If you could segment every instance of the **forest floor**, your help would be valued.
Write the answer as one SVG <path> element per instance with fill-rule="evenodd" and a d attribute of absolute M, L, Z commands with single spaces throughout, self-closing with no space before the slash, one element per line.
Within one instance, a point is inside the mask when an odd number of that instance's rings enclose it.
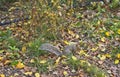
<path fill-rule="evenodd" d="M 120 77 L 120 23 L 120 8 L 119 8 L 112 10 L 107 7 L 97 7 L 96 9 L 86 8 L 80 11 L 80 12 L 76 10 L 72 16 L 71 9 L 67 10 L 63 7 L 59 8 L 58 12 L 53 14 L 48 9 L 48 15 L 47 13 L 43 14 L 43 19 L 40 18 L 39 23 L 36 16 L 34 18 L 34 14 L 37 15 L 35 10 L 32 14 L 26 14 L 28 13 L 26 9 L 21 9 L 21 7 L 15 7 L 13 6 L 9 8 L 7 12 L 1 11 L 0 12 L 0 22 L 11 21 L 19 17 L 23 17 L 27 15 L 31 15 L 31 19 L 5 25 L 0 25 L 0 77 Z M 66 45 L 70 44 L 71 43 L 77 43 L 77 47 L 79 48 L 72 52 L 74 54 L 59 57 L 51 53 L 46 53 L 46 51 L 43 51 L 39 50 L 40 45 L 47 42 L 54 45 L 62 51 Z M 50 25 L 46 27 L 45 25 L 40 23 L 48 23 L 46 24 L 52 23 L 53 26 Z M 38 23 L 40 26 L 36 26 Z M 54 25 L 57 23 L 58 26 Z M 41 27 L 42 24 L 43 27 Z"/>

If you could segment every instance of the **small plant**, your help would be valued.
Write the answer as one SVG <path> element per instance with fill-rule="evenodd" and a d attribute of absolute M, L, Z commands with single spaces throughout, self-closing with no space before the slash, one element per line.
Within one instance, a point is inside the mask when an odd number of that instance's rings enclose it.
<path fill-rule="evenodd" d="M 37 70 L 42 73 L 45 72 L 43 73 L 49 72 L 49 67 L 48 69 L 49 65 L 51 68 L 53 64 L 53 60 L 43 60 L 36 57 L 35 56 L 34 61 L 31 65 L 37 67 Z"/>
<path fill-rule="evenodd" d="M 41 39 L 43 38 L 39 38 L 37 39 L 36 39 L 33 41 L 29 43 L 28 52 L 29 55 L 30 53 L 30 56 L 35 56 L 33 57 L 42 55 L 46 54 L 46 52 L 39 50 L 39 48 L 43 42 Z M 31 55 L 32 54 L 34 55 Z"/>
<path fill-rule="evenodd" d="M 75 70 L 79 69 L 79 65 L 80 65 L 79 59 L 78 59 L 74 56 L 69 55 L 67 59 L 68 66 L 69 64 L 72 69 L 77 69 Z"/>
<path fill-rule="evenodd" d="M 15 46 L 9 46 L 9 49 L 13 51 L 19 51 L 19 49 Z"/>
<path fill-rule="evenodd" d="M 84 60 L 80 60 L 80 65 L 84 70 L 85 71 L 90 74 L 91 77 L 107 77 L 107 76 L 106 72 L 94 65 L 89 63 L 90 62 L 88 62 Z"/>
<path fill-rule="evenodd" d="M 69 56 L 67 60 L 68 65 L 73 69 L 79 70 L 78 69 L 80 68 L 85 69 L 83 70 L 91 75 L 91 77 L 106 77 L 107 75 L 103 70 L 94 65 L 89 63 L 88 61 L 84 60 L 80 60 L 78 59 L 74 56 Z"/>
<path fill-rule="evenodd" d="M 110 7 L 114 9 L 115 8 L 119 7 L 120 4 L 120 0 L 112 0 L 112 4 L 111 2 Z"/>

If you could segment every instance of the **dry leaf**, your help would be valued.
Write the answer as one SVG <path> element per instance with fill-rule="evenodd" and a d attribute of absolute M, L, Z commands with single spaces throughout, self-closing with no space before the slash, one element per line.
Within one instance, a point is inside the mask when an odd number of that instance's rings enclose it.
<path fill-rule="evenodd" d="M 97 47 L 93 48 L 90 50 L 95 51 L 99 48 Z"/>
<path fill-rule="evenodd" d="M 72 31 L 68 29 L 68 33 L 74 37 L 75 35 L 76 34 Z"/>
<path fill-rule="evenodd" d="M 75 61 L 78 59 L 74 56 L 72 56 L 72 59 Z"/>
<path fill-rule="evenodd" d="M 25 67 L 25 65 L 23 63 L 19 62 L 18 63 L 16 66 L 16 68 L 20 68 L 20 69 Z"/>
<path fill-rule="evenodd" d="M 5 75 L 4 74 L 0 74 L 0 77 L 5 77 Z"/>
<path fill-rule="evenodd" d="M 101 40 L 103 42 L 105 42 L 105 37 L 102 37 Z"/>
<path fill-rule="evenodd" d="M 26 51 L 26 46 L 23 46 L 22 48 L 22 52 L 25 53 Z"/>
<path fill-rule="evenodd" d="M 67 45 L 69 45 L 69 42 L 65 40 L 66 41 L 62 41 Z"/>
<path fill-rule="evenodd" d="M 26 75 L 30 75 L 30 76 L 34 73 L 32 72 L 27 72 L 23 73 Z"/>
<path fill-rule="evenodd" d="M 110 36 L 110 32 L 105 32 L 106 37 L 107 36 Z"/>
<path fill-rule="evenodd" d="M 118 28 L 117 33 L 120 34 L 120 29 L 119 30 Z"/>
<path fill-rule="evenodd" d="M 109 58 L 112 56 L 109 54 L 105 54 L 106 57 Z"/>
<path fill-rule="evenodd" d="M 59 65 L 58 64 L 60 61 L 61 57 L 58 57 L 56 60 L 55 65 Z"/>
<path fill-rule="evenodd" d="M 0 56 L 0 61 L 4 60 L 2 59 L 4 58 Z"/>
<path fill-rule="evenodd" d="M 32 60 L 31 58 L 30 63 L 34 63 L 35 62 L 33 58 Z"/>
<path fill-rule="evenodd" d="M 120 54 L 117 54 L 117 58 L 119 58 L 120 60 Z"/>
<path fill-rule="evenodd" d="M 68 75 L 68 72 L 67 71 L 63 71 L 63 75 L 66 75 L 64 76 Z"/>
<path fill-rule="evenodd" d="M 114 62 L 114 64 L 118 64 L 119 62 L 120 61 L 116 59 Z"/>
<path fill-rule="evenodd" d="M 103 54 L 100 59 L 103 60 L 107 59 L 106 58 L 105 54 L 104 56 Z"/>
<path fill-rule="evenodd" d="M 43 64 L 47 62 L 46 60 L 41 60 L 40 63 Z"/>
<path fill-rule="evenodd" d="M 4 65 L 9 64 L 11 61 L 12 60 L 5 60 Z"/>
<path fill-rule="evenodd" d="M 83 50 L 79 50 L 81 51 L 77 54 L 82 55 L 86 54 L 87 53 Z"/>
<path fill-rule="evenodd" d="M 40 77 L 40 74 L 39 73 L 35 73 L 35 77 Z"/>

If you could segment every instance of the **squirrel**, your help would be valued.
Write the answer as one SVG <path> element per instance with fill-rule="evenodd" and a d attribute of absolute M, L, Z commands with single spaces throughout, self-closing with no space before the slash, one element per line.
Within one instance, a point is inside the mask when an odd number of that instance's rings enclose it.
<path fill-rule="evenodd" d="M 55 46 L 51 45 L 53 44 L 47 43 L 45 43 L 41 45 L 39 49 L 39 50 L 43 50 L 51 53 L 56 55 L 57 56 L 67 55 L 71 53 L 72 53 L 72 52 L 77 50 L 77 43 L 73 43 L 64 47 L 63 51 L 62 51 Z"/>

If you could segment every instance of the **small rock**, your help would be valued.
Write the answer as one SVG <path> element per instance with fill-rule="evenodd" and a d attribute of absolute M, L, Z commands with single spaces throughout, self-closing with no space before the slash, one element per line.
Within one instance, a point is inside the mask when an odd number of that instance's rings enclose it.
<path fill-rule="evenodd" d="M 120 12 L 119 12 L 115 15 L 118 17 L 120 17 Z"/>
<path fill-rule="evenodd" d="M 104 61 L 98 61 L 99 64 L 103 64 Z"/>
<path fill-rule="evenodd" d="M 106 71 L 109 73 L 112 73 L 111 70 Z"/>

